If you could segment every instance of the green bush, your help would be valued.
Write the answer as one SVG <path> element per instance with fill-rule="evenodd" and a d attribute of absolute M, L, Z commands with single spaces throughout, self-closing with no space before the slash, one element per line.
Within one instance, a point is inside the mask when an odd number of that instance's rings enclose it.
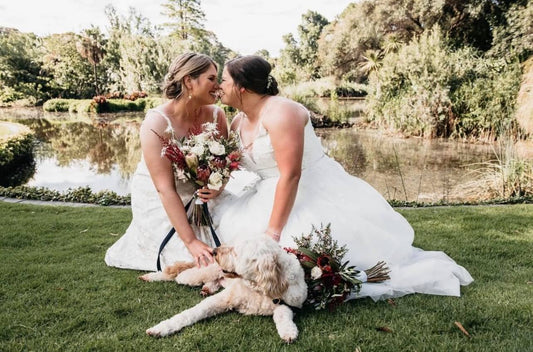
<path fill-rule="evenodd" d="M 43 104 L 43 109 L 44 111 L 53 112 L 65 112 L 70 110 L 70 107 L 73 102 L 77 100 L 73 99 L 62 99 L 56 98 L 58 99 L 51 99 L 47 101 Z"/>
<path fill-rule="evenodd" d="M 0 187 L 0 196 L 21 199 L 70 202 L 104 205 L 131 205 L 131 199 L 130 195 L 124 196 L 117 195 L 115 192 L 109 191 L 102 191 L 95 193 L 88 187 L 81 187 L 74 189 L 69 189 L 65 192 L 60 192 L 42 187 L 17 186 L 15 187 Z"/>
<path fill-rule="evenodd" d="M 402 132 L 406 135 L 412 135 L 430 138 L 439 137 L 458 137 L 497 138 L 508 130 L 515 128 L 513 113 L 520 80 L 520 69 L 518 64 L 506 64 L 503 60 L 479 57 L 473 49 L 467 47 L 456 50 L 448 46 L 444 37 L 438 29 L 434 29 L 400 49 L 397 53 L 391 53 L 385 56 L 382 67 L 371 80 L 371 89 L 367 99 L 367 118 L 379 126 Z"/>
<path fill-rule="evenodd" d="M 35 164 L 33 150 L 35 142 L 34 135 L 31 133 L 22 133 L 20 135 L 0 141 L 0 186 L 11 186 L 19 184 L 26 181 L 32 176 L 35 170 Z"/>
<path fill-rule="evenodd" d="M 125 99 L 110 99 L 100 104 L 91 99 L 53 99 L 46 101 L 43 107 L 43 111 L 56 112 L 72 112 L 97 113 L 131 111 L 145 111 L 163 103 L 163 98 L 150 97 L 152 98 L 139 98 L 134 101 Z"/>

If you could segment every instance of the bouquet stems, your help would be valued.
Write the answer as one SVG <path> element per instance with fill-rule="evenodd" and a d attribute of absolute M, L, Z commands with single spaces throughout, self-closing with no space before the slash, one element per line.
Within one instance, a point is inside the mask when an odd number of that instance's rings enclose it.
<path fill-rule="evenodd" d="M 385 262 L 383 261 L 379 261 L 376 265 L 368 269 L 364 270 L 367 276 L 367 281 L 365 282 L 375 282 L 373 283 L 382 282 L 391 279 L 389 275 L 390 271 Z"/>

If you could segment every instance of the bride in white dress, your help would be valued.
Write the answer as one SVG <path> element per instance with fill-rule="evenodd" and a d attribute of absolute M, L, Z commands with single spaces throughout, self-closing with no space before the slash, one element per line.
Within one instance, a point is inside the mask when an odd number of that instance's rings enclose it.
<path fill-rule="evenodd" d="M 227 122 L 223 111 L 214 105 L 218 89 L 216 65 L 212 59 L 204 55 L 192 53 L 187 53 L 176 58 L 170 67 L 164 83 L 164 93 L 170 101 L 149 111 L 140 128 L 142 152 L 142 156 L 131 182 L 132 212 L 133 219 L 125 234 L 106 251 L 105 262 L 110 266 L 147 271 L 155 271 L 159 248 L 164 238 L 172 227 L 176 228 L 176 233 L 161 253 L 161 266 L 172 264 L 176 261 L 188 261 L 195 260 L 198 265 L 206 265 L 212 261 L 211 251 L 213 246 L 211 234 L 204 228 L 193 228 L 188 222 L 184 206 L 193 196 L 195 189 L 191 183 L 176 182 L 170 160 L 161 156 L 162 144 L 155 132 L 167 138 L 180 138 L 201 131 L 201 126 L 207 122 L 216 122 L 218 129 L 222 136 L 227 136 Z M 217 195 L 217 191 L 203 189 L 198 192 L 201 199 L 209 199 Z"/>
<path fill-rule="evenodd" d="M 460 296 L 460 285 L 466 285 L 474 280 L 467 271 L 442 252 L 426 251 L 413 247 L 414 231 L 408 222 L 388 204 L 386 200 L 366 182 L 350 175 L 335 161 L 324 154 L 320 141 L 315 134 L 307 111 L 303 106 L 285 98 L 275 96 L 278 92 L 276 80 L 270 75 L 271 67 L 267 61 L 258 56 L 245 56 L 229 61 L 224 69 L 220 87 L 223 93 L 221 101 L 242 111 L 233 119 L 231 128 L 238 132 L 244 151 L 243 164 L 246 169 L 258 174 L 255 183 L 247 186 L 240 194 L 222 196 L 214 201 L 214 221 L 218 226 L 217 233 L 224 243 L 245 239 L 255 234 L 267 233 L 284 247 L 296 247 L 292 237 L 310 232 L 312 225 L 317 227 L 331 223 L 331 235 L 341 245 L 347 245 L 348 251 L 344 259 L 361 269 L 369 268 L 381 260 L 386 261 L 391 271 L 391 279 L 383 283 L 363 285 L 358 297 L 370 296 L 375 300 L 418 292 L 430 294 Z M 236 173 L 236 179 L 229 182 L 227 190 L 234 188 L 233 184 L 243 183 L 248 174 Z"/>

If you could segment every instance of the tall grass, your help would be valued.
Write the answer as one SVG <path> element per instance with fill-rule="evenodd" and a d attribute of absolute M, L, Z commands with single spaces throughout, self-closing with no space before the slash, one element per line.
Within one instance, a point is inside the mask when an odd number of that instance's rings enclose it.
<path fill-rule="evenodd" d="M 125 230 L 131 218 L 129 209 L 53 207 L 0 203 L 1 279 L 0 351 L 313 351 L 355 351 L 358 347 L 362 352 L 381 351 L 495 351 L 520 352 L 533 350 L 533 307 L 531 254 L 533 250 L 533 209 L 531 205 L 521 205 L 490 207 L 449 207 L 400 211 L 412 224 L 417 234 L 414 245 L 429 250 L 442 250 L 468 269 L 476 281 L 462 290 L 462 298 L 416 294 L 388 301 L 373 302 L 369 299 L 351 301 L 332 312 L 305 309 L 296 313 L 295 320 L 301 334 L 294 344 L 286 345 L 279 339 L 271 317 L 245 316 L 235 313 L 224 314 L 201 322 L 167 338 L 155 339 L 145 335 L 145 329 L 201 301 L 199 289 L 180 286 L 173 283 L 146 283 L 137 279 L 139 272 L 106 267 L 103 261 L 105 251 Z M 467 337 L 455 325 L 456 321 L 461 323 L 472 337 Z"/>
<path fill-rule="evenodd" d="M 507 138 L 499 141 L 499 147 L 494 149 L 495 158 L 496 159 L 478 164 L 478 169 L 474 171 L 480 176 L 474 181 L 462 186 L 466 194 L 471 193 L 475 194 L 476 198 L 480 200 L 499 198 L 511 198 L 529 196 L 533 196 L 533 160 L 529 160 L 522 157 L 516 151 L 515 144 L 511 138 Z"/>

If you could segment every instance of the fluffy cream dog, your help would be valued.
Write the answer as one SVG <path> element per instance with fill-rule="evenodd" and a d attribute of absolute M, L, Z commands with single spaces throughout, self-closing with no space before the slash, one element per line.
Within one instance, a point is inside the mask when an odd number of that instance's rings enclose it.
<path fill-rule="evenodd" d="M 288 253 L 269 237 L 260 236 L 233 246 L 222 246 L 213 251 L 216 263 L 207 267 L 197 268 L 191 263 L 177 263 L 163 272 L 151 273 L 141 276 L 144 281 L 163 281 L 174 280 L 181 284 L 196 286 L 203 284 L 202 293 L 207 295 L 216 292 L 222 285 L 225 289 L 218 293 L 205 299 L 195 306 L 159 323 L 146 331 L 151 336 L 165 336 L 179 331 L 183 328 L 203 319 L 232 309 L 247 315 L 272 315 L 279 335 L 285 342 L 292 342 L 297 338 L 298 330 L 293 321 L 293 313 L 290 307 L 301 308 L 307 296 L 307 288 L 304 278 L 304 272 L 295 256 Z"/>

